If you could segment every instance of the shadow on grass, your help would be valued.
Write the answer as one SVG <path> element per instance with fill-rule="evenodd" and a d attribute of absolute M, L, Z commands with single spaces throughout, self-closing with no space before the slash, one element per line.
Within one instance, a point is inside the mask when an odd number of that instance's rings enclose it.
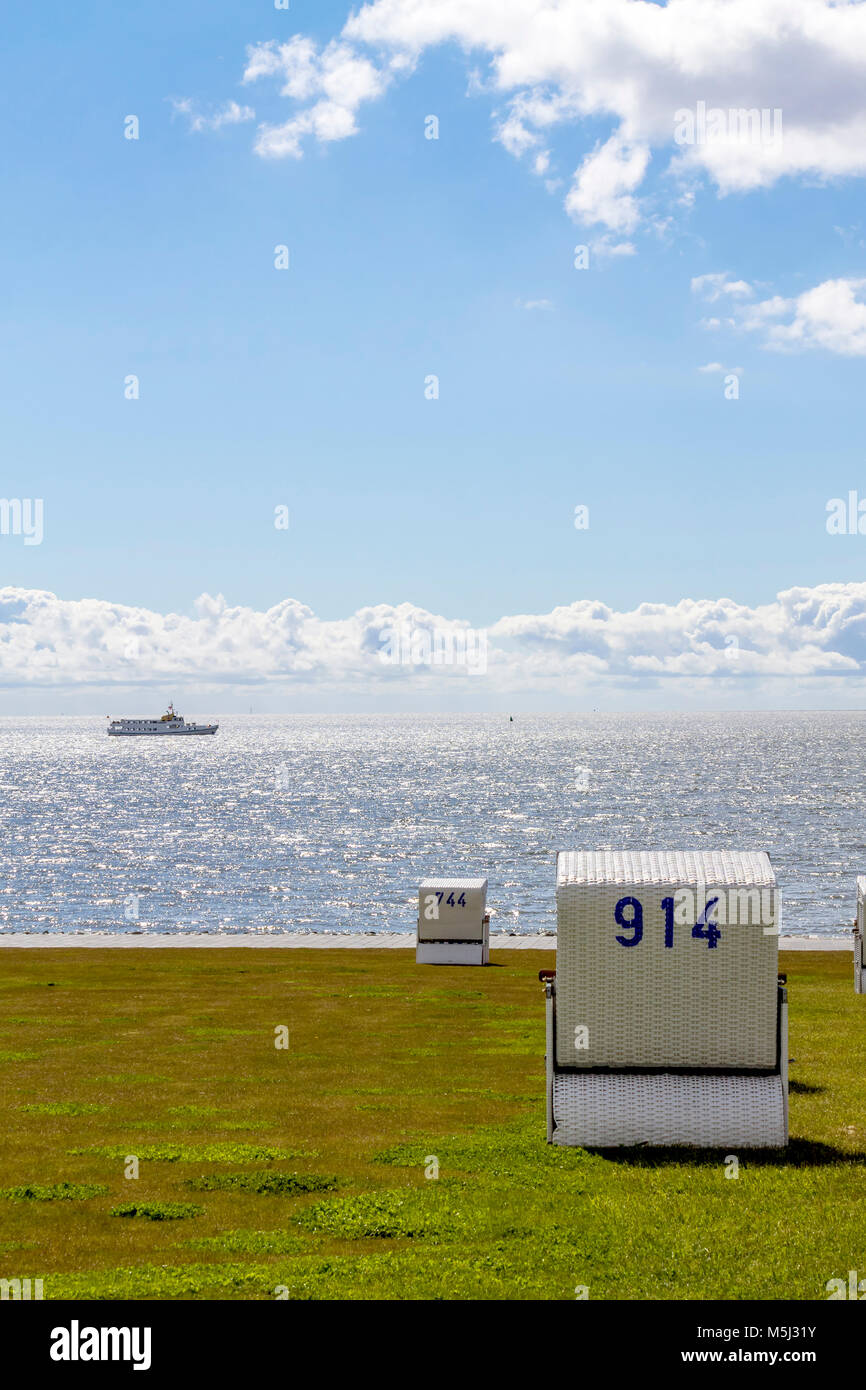
<path fill-rule="evenodd" d="M 789 1080 L 789 1090 L 791 1094 L 804 1095 L 812 1095 L 821 1094 L 826 1091 L 826 1087 L 810 1085 L 801 1081 Z"/>
<path fill-rule="evenodd" d="M 820 1142 L 794 1138 L 786 1149 L 737 1149 L 737 1155 L 754 1167 L 807 1168 L 840 1165 L 857 1167 L 866 1165 L 866 1152 L 842 1149 Z M 688 1148 L 652 1148 L 648 1146 L 631 1148 L 591 1149 L 587 1151 L 610 1161 L 633 1167 L 660 1167 L 688 1164 L 692 1166 L 713 1167 L 723 1163 L 730 1149 L 699 1150 Z"/>

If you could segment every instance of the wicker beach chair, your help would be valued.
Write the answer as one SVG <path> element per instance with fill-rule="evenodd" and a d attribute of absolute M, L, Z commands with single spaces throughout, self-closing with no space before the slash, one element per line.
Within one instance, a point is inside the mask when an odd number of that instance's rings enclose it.
<path fill-rule="evenodd" d="M 778 973 L 778 891 L 768 856 L 761 852 L 562 852 L 557 859 L 557 970 L 542 973 L 547 992 L 547 1122 L 549 1143 L 580 1146 L 683 1145 L 702 1147 L 778 1147 L 787 1144 L 787 998 Z"/>
<path fill-rule="evenodd" d="M 419 886 L 416 951 L 416 964 L 442 964 L 487 965 L 489 961 L 489 915 L 486 910 L 487 877 L 472 878 L 426 878 Z"/>

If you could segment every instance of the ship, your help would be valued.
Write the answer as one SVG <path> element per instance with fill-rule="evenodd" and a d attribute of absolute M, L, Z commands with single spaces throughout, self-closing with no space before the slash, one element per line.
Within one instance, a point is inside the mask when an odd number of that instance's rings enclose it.
<path fill-rule="evenodd" d="M 118 736 L 202 735 L 212 735 L 217 733 L 218 723 L 206 724 L 186 723 L 183 717 L 174 710 L 173 703 L 169 703 L 167 712 L 158 719 L 116 719 L 110 720 L 107 731 L 109 735 Z"/>

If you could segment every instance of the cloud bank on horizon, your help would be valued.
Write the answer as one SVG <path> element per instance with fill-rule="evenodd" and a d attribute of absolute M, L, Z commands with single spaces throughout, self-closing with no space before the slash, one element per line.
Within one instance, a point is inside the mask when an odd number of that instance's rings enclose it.
<path fill-rule="evenodd" d="M 602 682 L 640 690 L 670 679 L 751 681 L 782 677 L 859 685 L 866 677 L 866 586 L 865 582 L 793 588 L 778 594 L 774 602 L 750 608 L 727 599 L 681 600 L 678 604 L 645 603 L 621 613 L 600 602 L 582 599 L 544 614 L 504 616 L 479 635 L 465 621 L 434 615 L 412 604 L 366 606 L 345 619 L 323 620 L 299 600 L 288 598 L 265 611 L 229 606 L 222 596 L 198 598 L 191 615 L 164 614 L 96 599 L 66 600 L 44 590 L 0 588 L 0 687 L 7 689 L 146 685 L 158 680 L 193 681 L 216 688 L 227 685 L 340 688 L 350 691 L 409 688 L 456 680 L 502 692 L 561 690 L 566 694 Z M 430 660 L 440 642 L 440 650 L 469 653 L 468 659 Z"/>
<path fill-rule="evenodd" d="M 329 143 L 359 134 L 358 116 L 364 105 L 384 98 L 394 83 L 410 75 L 427 50 L 450 44 L 462 50 L 470 67 L 470 90 L 493 98 L 494 138 L 555 190 L 560 187 L 551 140 L 558 127 L 585 125 L 602 136 L 583 134 L 581 159 L 568 173 L 564 207 L 576 221 L 604 228 L 614 250 L 628 247 L 614 240 L 643 228 L 659 228 L 676 205 L 690 205 L 701 185 L 709 181 L 719 194 L 769 188 L 787 176 L 819 181 L 866 174 L 866 6 L 849 0 L 671 0 L 666 6 L 641 0 L 427 0 L 372 0 L 350 15 L 339 34 L 321 45 L 303 35 L 251 44 L 243 77 L 244 88 L 271 79 L 294 109 L 284 122 L 260 122 L 254 149 L 264 159 L 301 158 L 309 142 Z M 771 138 L 756 139 L 723 121 L 692 142 L 677 133 L 677 113 L 696 111 L 700 102 L 706 112 L 777 111 Z M 643 192 L 648 169 L 661 158 L 669 184 L 668 207 L 660 210 Z"/>

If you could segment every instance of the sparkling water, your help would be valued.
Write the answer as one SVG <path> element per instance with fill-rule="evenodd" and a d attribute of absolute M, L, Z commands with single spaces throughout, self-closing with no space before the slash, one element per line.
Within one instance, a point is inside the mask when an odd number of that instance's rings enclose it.
<path fill-rule="evenodd" d="M 766 849 L 781 883 L 783 934 L 837 934 L 849 930 L 856 906 L 855 876 L 866 871 L 866 713 L 522 715 L 282 716 L 222 718 L 216 737 L 108 738 L 101 719 L 0 718 L 0 931 L 8 932 L 149 932 L 414 931 L 417 884 L 425 875 L 487 875 L 492 931 L 534 932 L 555 929 L 554 862 L 557 849 Z"/>

